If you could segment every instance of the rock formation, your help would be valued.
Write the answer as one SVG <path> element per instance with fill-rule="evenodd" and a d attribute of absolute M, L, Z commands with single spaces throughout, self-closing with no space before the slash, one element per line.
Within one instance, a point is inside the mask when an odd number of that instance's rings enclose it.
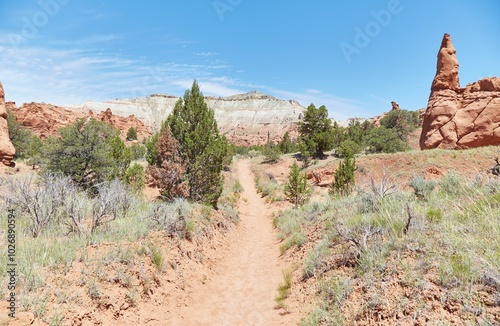
<path fill-rule="evenodd" d="M 0 159 L 3 164 L 8 166 L 12 166 L 12 160 L 15 154 L 15 149 L 10 139 L 9 134 L 7 120 L 7 114 L 5 102 L 5 95 L 4 91 L 3 86 L 0 81 Z"/>
<path fill-rule="evenodd" d="M 391 111 L 400 110 L 400 108 L 398 104 L 399 103 L 397 103 L 394 101 L 391 102 L 392 107 Z"/>
<path fill-rule="evenodd" d="M 147 127 L 139 120 L 133 116 L 123 117 L 113 115 L 109 108 L 104 112 L 97 114 L 91 111 L 87 112 L 78 112 L 66 109 L 61 107 L 43 103 L 25 103 L 20 108 L 16 108 L 15 104 L 11 104 L 11 109 L 18 121 L 24 126 L 28 128 L 41 138 L 44 139 L 51 135 L 57 135 L 59 128 L 66 126 L 73 123 L 78 119 L 91 117 L 105 122 L 120 130 L 121 139 L 124 139 L 129 128 L 132 127 L 137 131 L 139 139 L 147 137 L 152 134 Z"/>
<path fill-rule="evenodd" d="M 420 149 L 442 148 L 449 149 L 461 149 L 492 145 L 500 145 L 500 78 L 494 77 L 482 79 L 476 82 L 469 84 L 464 88 L 460 88 L 458 70 L 458 62 L 456 58 L 456 52 L 449 35 L 445 33 L 438 55 L 436 75 L 432 84 L 427 108 L 423 118 L 422 132 L 420 139 Z"/>
<path fill-rule="evenodd" d="M 281 100 L 265 94 L 253 91 L 245 94 L 240 94 L 227 97 L 205 97 L 207 105 L 214 110 L 214 115 L 220 130 L 233 144 L 242 145 L 252 145 L 263 144 L 267 142 L 269 133 L 271 141 L 280 141 L 285 132 L 289 131 L 291 138 L 298 136 L 297 125 L 304 107 L 294 100 Z M 171 95 L 155 94 L 147 97 L 101 102 L 88 101 L 84 104 L 72 106 L 72 109 L 80 112 L 97 111 L 102 111 L 109 107 L 114 113 L 125 116 L 132 114 L 154 130 L 158 129 L 162 121 L 167 118 L 179 98 Z"/>

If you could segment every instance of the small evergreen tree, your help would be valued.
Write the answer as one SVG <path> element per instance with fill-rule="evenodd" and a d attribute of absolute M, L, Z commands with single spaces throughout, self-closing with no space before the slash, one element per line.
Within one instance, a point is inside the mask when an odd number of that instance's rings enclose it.
<path fill-rule="evenodd" d="M 147 161 L 150 166 L 155 165 L 157 162 L 158 155 L 156 145 L 160 135 L 161 131 L 160 129 L 160 132 L 157 132 L 146 140 L 145 142 L 146 152 L 145 156 Z"/>
<path fill-rule="evenodd" d="M 380 124 L 388 129 L 394 129 L 402 141 L 405 142 L 407 141 L 408 134 L 414 130 L 419 126 L 419 117 L 418 112 L 414 111 L 402 110 L 393 110 L 380 120 Z"/>
<path fill-rule="evenodd" d="M 126 183 L 133 192 L 140 193 L 143 189 L 145 185 L 145 172 L 144 167 L 137 163 L 135 163 L 129 167 L 126 171 L 124 178 Z"/>
<path fill-rule="evenodd" d="M 275 163 L 279 161 L 281 154 L 280 156 L 281 153 L 278 146 L 277 146 L 272 143 L 269 143 L 264 146 L 262 150 L 262 154 L 264 155 L 264 162 L 269 163 Z"/>
<path fill-rule="evenodd" d="M 334 142 L 331 121 L 328 117 L 328 111 L 324 105 L 318 108 L 317 109 L 312 103 L 305 111 L 303 121 L 299 122 L 299 131 L 302 142 L 306 147 L 308 152 L 320 158 L 324 157 L 324 151 L 331 150 L 333 147 Z"/>
<path fill-rule="evenodd" d="M 137 134 L 136 130 L 132 127 L 130 127 L 127 132 L 126 137 L 126 138 L 128 141 L 137 140 Z"/>
<path fill-rule="evenodd" d="M 296 146 L 294 142 L 291 140 L 288 130 L 284 135 L 281 141 L 279 142 L 278 147 L 281 152 L 281 153 L 285 154 L 294 152 L 296 150 Z"/>
<path fill-rule="evenodd" d="M 340 145 L 338 151 L 339 156 L 342 157 L 354 157 L 354 155 L 359 153 L 361 152 L 361 148 L 359 144 L 354 141 L 350 139 L 345 139 Z"/>
<path fill-rule="evenodd" d="M 186 91 L 183 98 L 178 100 L 171 114 L 166 120 L 166 124 L 179 144 L 180 154 L 186 165 L 186 176 L 189 186 L 189 198 L 207 203 L 215 207 L 222 191 L 223 181 L 221 172 L 227 159 L 228 147 L 227 139 L 219 133 L 213 110 L 209 109 L 195 79 L 191 89 Z"/>
<path fill-rule="evenodd" d="M 393 128 L 387 128 L 381 125 L 380 127 L 372 129 L 366 139 L 366 143 L 369 147 L 368 151 L 374 153 L 393 153 L 398 152 L 405 151 L 409 149 L 409 145 L 401 139 L 400 134 Z"/>
<path fill-rule="evenodd" d="M 347 156 L 344 160 L 340 161 L 339 166 L 335 172 L 334 176 L 334 180 L 331 185 L 329 192 L 332 195 L 336 195 L 345 196 L 349 195 L 352 191 L 355 184 L 355 180 L 354 173 L 356 169 L 355 158 Z"/>
<path fill-rule="evenodd" d="M 59 130 L 59 137 L 49 137 L 44 143 L 41 154 L 43 169 L 56 173 L 60 173 L 69 177 L 77 184 L 85 188 L 89 187 L 97 183 L 108 180 L 108 181 L 122 176 L 130 163 L 130 155 L 126 151 L 124 144 L 118 137 L 119 131 L 106 123 L 92 119 L 87 121 L 79 118 L 76 122 Z"/>
<path fill-rule="evenodd" d="M 311 189 L 307 181 L 306 173 L 301 173 L 296 161 L 295 161 L 291 167 L 287 183 L 285 184 L 284 193 L 286 197 L 289 201 L 295 205 L 295 208 L 297 208 L 306 202 L 309 198 L 311 194 Z"/>

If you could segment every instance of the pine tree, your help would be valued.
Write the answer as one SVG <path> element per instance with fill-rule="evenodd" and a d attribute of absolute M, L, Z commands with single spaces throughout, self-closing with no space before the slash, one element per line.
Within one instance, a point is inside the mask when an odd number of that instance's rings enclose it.
<path fill-rule="evenodd" d="M 348 196 L 351 193 L 354 187 L 355 183 L 354 173 L 356 169 L 355 160 L 352 156 L 348 156 L 338 164 L 340 165 L 335 172 L 334 176 L 334 180 L 330 188 L 329 193 L 332 195 Z"/>
<path fill-rule="evenodd" d="M 228 144 L 226 138 L 220 135 L 218 129 L 213 110 L 209 109 L 195 79 L 191 89 L 186 91 L 183 98 L 179 99 L 167 120 L 166 124 L 170 129 L 174 138 L 179 142 L 180 155 L 186 163 L 186 175 L 189 186 L 189 197 L 194 200 L 204 202 L 215 207 L 222 191 L 223 180 L 221 174 L 228 151 Z"/>
<path fill-rule="evenodd" d="M 289 201 L 295 205 L 295 208 L 297 208 L 306 202 L 309 198 L 311 194 L 311 189 L 307 181 L 307 178 L 305 174 L 300 172 L 300 169 L 296 161 L 295 161 L 291 167 L 287 182 L 285 185 L 284 193 L 286 197 Z"/>

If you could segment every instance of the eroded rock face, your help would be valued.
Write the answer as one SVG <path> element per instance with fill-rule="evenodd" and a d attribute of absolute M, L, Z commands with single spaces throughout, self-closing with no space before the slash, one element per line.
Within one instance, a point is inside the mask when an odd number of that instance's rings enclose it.
<path fill-rule="evenodd" d="M 423 118 L 422 133 L 420 139 L 420 149 L 442 148 L 449 149 L 461 149 L 492 145 L 500 145 L 500 78 L 494 77 L 483 79 L 468 85 L 464 88 L 460 88 L 458 73 L 458 63 L 449 34 L 445 34 L 438 55 L 437 71 L 432 86 L 427 108 Z"/>
<path fill-rule="evenodd" d="M 240 94 L 227 97 L 205 97 L 207 104 L 214 111 L 214 115 L 220 130 L 234 145 L 250 145 L 265 144 L 269 139 L 275 142 L 279 141 L 287 131 L 293 139 L 298 136 L 297 124 L 304 109 L 298 102 L 291 100 L 281 100 L 265 94 L 253 91 L 245 94 Z M 125 116 L 132 114 L 153 130 L 158 129 L 172 111 L 179 98 L 171 95 L 154 94 L 148 97 L 101 102 L 88 101 L 82 105 L 73 106 L 74 110 L 81 112 L 96 111 L 102 111 L 109 107 L 116 114 Z"/>
<path fill-rule="evenodd" d="M 0 159 L 3 164 L 9 166 L 13 165 L 12 161 L 15 154 L 15 148 L 10 140 L 7 122 L 7 114 L 5 102 L 5 95 L 2 83 L 0 81 Z"/>
<path fill-rule="evenodd" d="M 16 108 L 12 110 L 17 120 L 24 126 L 32 130 L 38 136 L 43 139 L 53 135 L 57 135 L 59 129 L 73 123 L 80 118 L 87 118 L 91 117 L 107 123 L 120 130 L 121 139 L 124 139 L 129 128 L 132 127 L 136 130 L 140 139 L 150 136 L 151 132 L 141 121 L 132 116 L 124 117 L 113 115 L 110 109 L 95 115 L 93 111 L 85 112 L 78 112 L 66 109 L 61 107 L 43 103 L 25 103 L 20 108 Z"/>

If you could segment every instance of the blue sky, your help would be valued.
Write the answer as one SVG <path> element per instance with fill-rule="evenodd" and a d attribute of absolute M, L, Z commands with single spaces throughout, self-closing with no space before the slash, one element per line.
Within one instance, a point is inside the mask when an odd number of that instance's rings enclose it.
<path fill-rule="evenodd" d="M 311 1 L 217 0 L 124 1 L 68 0 L 12 1 L 0 0 L 0 80 L 4 84 L 7 100 L 16 101 L 18 105 L 24 102 L 47 102 L 60 105 L 81 103 L 88 99 L 99 100 L 144 96 L 154 93 L 166 93 L 180 96 L 197 78 L 205 95 L 225 96 L 255 90 L 281 98 L 298 100 L 302 104 L 326 105 L 332 117 L 341 120 L 351 117 L 370 117 L 389 110 L 391 101 L 397 101 L 402 108 L 416 110 L 426 106 L 431 83 L 435 73 L 436 57 L 443 34 L 450 33 L 457 51 L 462 86 L 486 76 L 500 76 L 500 1 L 419 1 L 415 0 L 339 1 L 315 0 Z"/>

